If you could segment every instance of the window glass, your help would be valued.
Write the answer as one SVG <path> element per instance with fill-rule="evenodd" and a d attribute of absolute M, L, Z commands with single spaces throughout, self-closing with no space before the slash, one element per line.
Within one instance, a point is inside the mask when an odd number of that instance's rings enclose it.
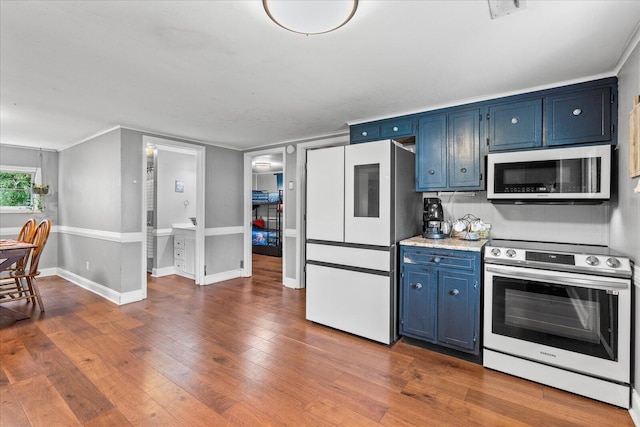
<path fill-rule="evenodd" d="M 33 186 L 39 183 L 40 174 L 39 169 L 7 166 L 0 166 L 0 209 L 4 212 L 18 212 L 30 210 L 40 210 L 39 205 L 33 203 L 37 201 L 33 196 Z"/>
<path fill-rule="evenodd" d="M 379 217 L 380 213 L 379 203 L 380 189 L 380 164 L 368 164 L 366 165 L 356 165 L 354 169 L 354 217 Z"/>

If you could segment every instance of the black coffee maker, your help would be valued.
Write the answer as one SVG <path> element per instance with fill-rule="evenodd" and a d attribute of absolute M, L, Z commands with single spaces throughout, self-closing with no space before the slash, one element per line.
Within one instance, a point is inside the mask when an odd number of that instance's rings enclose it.
<path fill-rule="evenodd" d="M 443 230 L 443 224 L 445 223 L 442 205 L 440 198 L 426 198 L 424 201 L 423 224 L 423 238 L 439 239 L 448 237 L 448 233 Z"/>

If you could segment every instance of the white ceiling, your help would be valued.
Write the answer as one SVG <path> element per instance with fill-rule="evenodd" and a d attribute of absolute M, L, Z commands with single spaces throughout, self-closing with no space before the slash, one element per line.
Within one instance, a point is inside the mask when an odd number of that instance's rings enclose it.
<path fill-rule="evenodd" d="M 259 0 L 237 1 L 0 1 L 0 141 L 4 144 L 62 149 L 117 125 L 241 149 L 344 133 L 348 123 L 398 115 L 616 74 L 624 53 L 637 43 L 640 18 L 640 0 L 528 1 L 526 9 L 492 21 L 486 1 L 386 1 L 362 0 L 352 21 L 337 31 L 323 35 L 307 36 L 286 31 L 269 20 Z"/>

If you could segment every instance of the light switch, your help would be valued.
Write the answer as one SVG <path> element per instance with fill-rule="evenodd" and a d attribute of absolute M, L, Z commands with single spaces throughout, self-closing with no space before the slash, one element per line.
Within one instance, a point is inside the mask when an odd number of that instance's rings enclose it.
<path fill-rule="evenodd" d="M 294 188 L 294 183 L 293 181 L 289 181 L 288 184 L 288 188 L 289 190 L 293 190 Z"/>

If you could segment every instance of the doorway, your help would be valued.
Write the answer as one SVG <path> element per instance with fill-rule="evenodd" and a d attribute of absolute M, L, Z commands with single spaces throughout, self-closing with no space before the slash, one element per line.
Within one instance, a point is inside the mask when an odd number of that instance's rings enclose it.
<path fill-rule="evenodd" d="M 148 136 L 143 136 L 144 161 L 143 212 L 142 217 L 144 234 L 142 271 L 143 297 L 146 297 L 148 270 L 155 276 L 177 274 L 193 279 L 196 284 L 204 284 L 204 179 L 205 147 L 201 146 Z"/>
<path fill-rule="evenodd" d="M 285 228 L 286 221 L 285 196 L 283 185 L 286 180 L 286 159 L 284 153 L 284 148 L 278 148 L 244 154 L 244 192 L 245 202 L 244 206 L 245 226 L 244 261 L 243 274 L 246 278 L 253 274 L 253 256 L 267 256 L 275 258 L 270 263 L 278 262 L 283 284 L 286 259 Z"/>

